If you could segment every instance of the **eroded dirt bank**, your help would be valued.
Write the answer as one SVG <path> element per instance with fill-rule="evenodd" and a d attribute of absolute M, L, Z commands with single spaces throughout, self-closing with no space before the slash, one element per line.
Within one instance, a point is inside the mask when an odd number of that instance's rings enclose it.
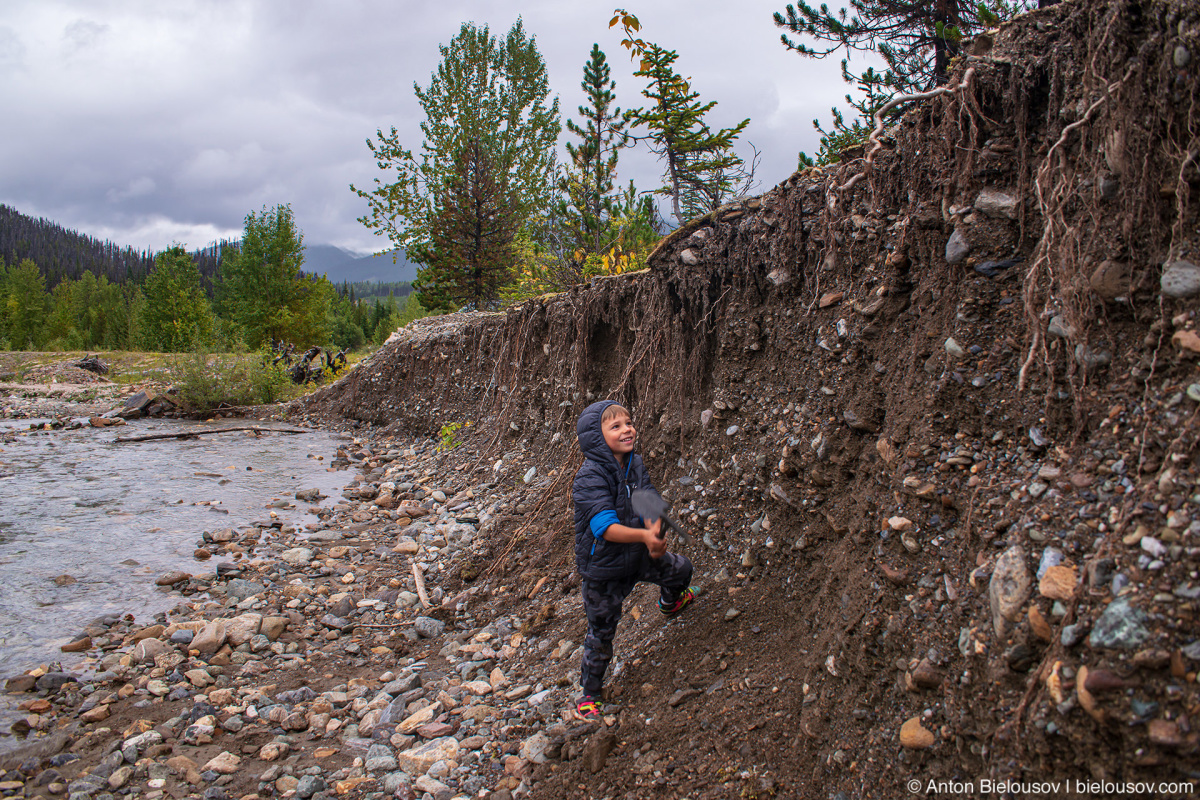
<path fill-rule="evenodd" d="M 196 767 L 225 750 L 244 756 L 232 780 L 157 767 L 157 792 L 412 794 L 414 786 L 434 796 L 866 798 L 906 796 L 909 780 L 949 782 L 943 796 L 986 795 L 982 781 L 1063 782 L 1060 797 L 1114 794 L 1102 782 L 1192 782 L 1200 791 L 1197 602 L 1200 598 L 1200 465 L 1197 461 L 1200 260 L 1197 83 L 1200 13 L 1187 2 L 1073 3 L 1030 14 L 972 47 L 950 81 L 955 90 L 915 107 L 888 136 L 863 180 L 863 160 L 800 175 L 687 228 L 642 273 L 609 278 L 502 313 L 421 320 L 341 381 L 288 409 L 288 419 L 356 427 L 346 459 L 362 472 L 324 541 L 287 568 L 277 560 L 284 548 L 313 547 L 283 535 L 239 532 L 242 549 L 271 545 L 238 577 L 265 581 L 262 596 L 194 608 L 192 615 L 227 618 L 250 612 L 284 626 L 277 646 L 225 650 L 202 706 L 193 684 L 153 713 L 121 703 L 146 697 L 149 667 L 115 662 L 110 732 L 75 747 L 95 763 L 129 725 L 160 726 L 155 759 L 186 755 Z M 633 408 L 648 466 L 691 530 L 702 603 L 664 626 L 645 591 L 631 597 L 618 637 L 609 719 L 596 731 L 565 722 L 584 626 L 571 559 L 570 480 L 578 463 L 573 421 L 597 397 L 615 397 Z M 165 670 L 204 669 L 209 657 L 182 644 Z M 192 712 L 215 717 L 210 742 L 186 742 Z M 381 710 L 427 715 L 402 732 Z M 436 741 L 446 759 L 416 761 L 409 751 Z M 435 598 L 422 609 L 412 563 Z M 250 705 L 267 715 L 242 728 Z M 315 696 L 285 694 L 303 683 Z"/>
<path fill-rule="evenodd" d="M 447 422 L 473 422 L 467 451 L 481 468 L 515 452 L 561 470 L 539 500 L 491 535 L 498 573 L 524 587 L 548 576 L 571 604 L 567 494 L 576 414 L 593 397 L 615 397 L 634 407 L 650 468 L 707 545 L 691 549 L 710 594 L 691 620 L 643 645 L 618 683 L 623 703 L 616 753 L 595 776 L 573 761 L 542 770 L 536 795 L 723 796 L 728 779 L 752 794 L 898 796 L 907 779 L 1197 779 L 1197 530 L 1195 264 L 1197 260 L 1197 11 L 1183 3 L 1067 4 L 1026 17 L 974 46 L 953 77 L 956 90 L 913 109 L 885 141 L 867 178 L 840 192 L 863 163 L 794 176 L 762 197 L 719 212 L 673 243 L 645 273 L 613 278 L 500 315 L 426 321 L 316 400 L 313 408 L 429 436 Z M 568 613 L 562 636 L 579 641 L 579 615 Z"/>

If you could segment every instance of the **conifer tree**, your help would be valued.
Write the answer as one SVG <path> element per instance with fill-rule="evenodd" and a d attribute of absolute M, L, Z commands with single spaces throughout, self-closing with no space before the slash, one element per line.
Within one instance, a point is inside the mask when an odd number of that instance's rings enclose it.
<path fill-rule="evenodd" d="M 548 104 L 549 86 L 545 65 L 533 38 L 527 36 L 519 19 L 502 41 L 472 23 L 464 23 L 455 39 L 440 48 L 442 60 L 427 87 L 413 86 L 427 119 L 420 124 L 424 137 L 419 158 L 401 144 L 395 127 L 388 136 L 377 130 L 377 141 L 366 142 L 382 171 L 396 171 L 393 182 L 376 179 L 372 192 L 350 187 L 370 203 L 370 213 L 359 220 L 380 235 L 385 235 L 414 262 L 421 265 L 419 299 L 424 308 L 447 308 L 488 295 L 493 276 L 452 275 L 454 253 L 462 253 L 463 242 L 451 234 L 461 226 L 441 220 L 449 205 L 462 212 L 471 206 L 463 200 L 485 185 L 496 200 L 475 207 L 496 206 L 520 221 L 544 216 L 550 205 L 556 170 L 554 147 L 560 128 L 557 98 Z M 481 249 L 477 266 L 461 266 L 467 274 L 486 262 L 488 270 L 498 269 L 503 246 Z M 494 173 L 484 181 L 464 181 L 463 173 L 485 167 Z M 495 227 L 495 221 L 481 216 L 473 223 L 481 229 Z M 476 287 L 464 296 L 458 293 L 467 286 Z M 494 230 L 489 239 L 498 242 Z"/>
<path fill-rule="evenodd" d="M 816 8 L 803 0 L 774 15 L 775 25 L 787 31 L 779 37 L 786 48 L 806 57 L 823 58 L 839 50 L 878 54 L 884 61 L 884 70 L 869 67 L 858 75 L 851 72 L 846 58 L 841 65 L 843 79 L 857 89 L 859 96 L 846 95 L 846 101 L 857 113 L 849 125 L 838 109 L 832 109 L 833 125 L 827 132 L 816 119 L 813 126 L 823 134 L 819 162 L 835 161 L 840 150 L 860 142 L 871 133 L 874 113 L 897 95 L 928 91 L 946 80 L 951 59 L 959 53 L 961 41 L 983 29 L 1009 19 L 1033 7 L 1033 0 L 938 0 L 850 0 L 849 9 L 842 7 L 834 14 L 825 3 Z M 807 44 L 793 37 L 810 37 L 816 44 Z M 812 163 L 802 152 L 801 165 Z"/>
<path fill-rule="evenodd" d="M 48 309 L 48 295 L 45 288 L 45 280 L 35 263 L 28 259 L 23 259 L 19 264 L 9 269 L 6 281 L 7 292 L 3 299 L 7 333 L 10 344 L 15 349 L 33 349 L 42 343 L 44 324 Z"/>
<path fill-rule="evenodd" d="M 584 78 L 580 85 L 588 100 L 588 105 L 577 107 L 582 125 L 573 120 L 566 121 L 566 128 L 579 139 L 579 143 L 567 142 L 565 146 L 569 159 L 559 186 L 563 196 L 559 203 L 558 219 L 565 235 L 564 248 L 570 253 L 595 254 L 610 244 L 610 221 L 613 214 L 613 194 L 619 151 L 628 142 L 623 130 L 626 124 L 620 109 L 614 106 L 616 83 L 611 79 L 605 53 L 594 43 L 589 60 L 584 66 Z"/>
<path fill-rule="evenodd" d="M 452 172 L 446 176 L 440 196 L 440 210 L 430 229 L 431 238 L 437 245 L 430 251 L 426 268 L 421 271 L 413 286 L 423 306 L 432 310 L 450 310 L 464 304 L 480 309 L 491 307 L 499 297 L 500 289 L 511 280 L 514 260 L 513 243 L 522 222 L 508 202 L 503 182 L 503 172 L 493 161 L 493 148 L 479 141 L 465 143 L 457 154 Z"/>
<path fill-rule="evenodd" d="M 683 79 L 673 68 L 679 54 L 652 43 L 643 43 L 640 68 L 634 75 L 646 78 L 649 85 L 641 92 L 652 104 L 629 112 L 627 116 L 635 127 L 645 127 L 650 148 L 665 162 L 664 186 L 657 192 L 671 198 L 673 214 L 679 223 L 716 208 L 737 189 L 747 185 L 752 178 L 752 171 L 733 150 L 733 143 L 750 122 L 746 119 L 734 126 L 713 131 L 705 121 L 705 115 L 717 105 L 716 101 L 702 103 L 688 80 Z"/>
<path fill-rule="evenodd" d="M 240 250 L 221 257 L 219 294 L 223 313 L 241 328 L 245 343 L 253 349 L 276 339 L 294 342 L 297 346 L 324 345 L 328 339 L 327 317 L 334 289 L 325 277 L 314 278 L 301 272 L 304 258 L 303 233 L 297 228 L 290 205 L 278 205 L 272 209 L 263 208 L 261 212 L 247 214 Z"/>

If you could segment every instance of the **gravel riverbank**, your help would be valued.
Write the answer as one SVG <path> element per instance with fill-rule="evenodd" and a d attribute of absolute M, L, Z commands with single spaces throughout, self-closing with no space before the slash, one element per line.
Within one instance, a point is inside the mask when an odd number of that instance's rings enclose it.
<path fill-rule="evenodd" d="M 597 726 L 574 722 L 567 716 L 578 650 L 576 643 L 539 638 L 520 614 L 497 614 L 486 590 L 464 588 L 463 575 L 476 575 L 484 552 L 480 535 L 511 499 L 498 485 L 499 469 L 468 473 L 432 443 L 378 438 L 337 451 L 330 468 L 346 470 L 345 498 L 333 509 L 314 509 L 321 521 L 298 530 L 269 517 L 247 528 L 204 531 L 195 544 L 206 577 L 179 572 L 157 577 L 162 590 L 179 593 L 180 604 L 154 621 L 99 618 L 63 649 L 85 656 L 72 668 L 49 664 L 23 675 L 6 676 L 5 690 L 23 713 L 13 731 L 28 734 L 24 743 L 0 756 L 4 795 L 81 798 L 202 796 L 206 798 L 345 795 L 443 798 L 520 795 L 532 766 L 592 740 L 601 761 L 608 739 L 588 737 Z M 294 504 L 316 503 L 316 492 L 297 487 Z M 523 466 L 517 486 L 538 480 Z"/>

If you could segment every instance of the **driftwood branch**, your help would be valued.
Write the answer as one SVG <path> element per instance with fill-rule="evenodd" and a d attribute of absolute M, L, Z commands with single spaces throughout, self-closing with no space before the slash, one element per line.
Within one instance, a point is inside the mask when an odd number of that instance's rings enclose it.
<path fill-rule="evenodd" d="M 248 431 L 293 434 L 301 434 L 309 431 L 294 429 L 287 429 L 265 428 L 254 426 L 237 426 L 210 430 L 195 430 L 178 433 L 153 434 L 133 437 L 117 437 L 114 441 L 119 443 L 169 439 L 188 439 L 200 436 L 239 431 Z"/>
<path fill-rule="evenodd" d="M 422 572 L 420 567 L 416 562 L 412 562 L 412 570 L 419 600 L 422 607 L 426 609 L 431 608 L 431 604 L 428 597 Z"/>

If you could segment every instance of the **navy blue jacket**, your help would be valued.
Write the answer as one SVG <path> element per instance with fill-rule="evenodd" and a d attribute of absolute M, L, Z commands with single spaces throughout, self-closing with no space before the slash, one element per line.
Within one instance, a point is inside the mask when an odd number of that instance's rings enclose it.
<path fill-rule="evenodd" d="M 630 453 L 624 466 L 619 463 L 604 439 L 601 423 L 602 412 L 616 402 L 609 400 L 593 403 L 584 410 L 577 423 L 578 440 L 585 459 L 575 478 L 572 492 L 575 526 L 575 550 L 577 569 L 584 579 L 600 581 L 634 577 L 650 562 L 649 552 L 644 544 L 611 542 L 593 533 L 591 524 L 592 518 L 604 511 L 615 512 L 618 522 L 629 527 L 644 527 L 644 522 L 632 511 L 630 498 L 633 490 L 640 489 L 654 490 L 640 455 Z"/>

